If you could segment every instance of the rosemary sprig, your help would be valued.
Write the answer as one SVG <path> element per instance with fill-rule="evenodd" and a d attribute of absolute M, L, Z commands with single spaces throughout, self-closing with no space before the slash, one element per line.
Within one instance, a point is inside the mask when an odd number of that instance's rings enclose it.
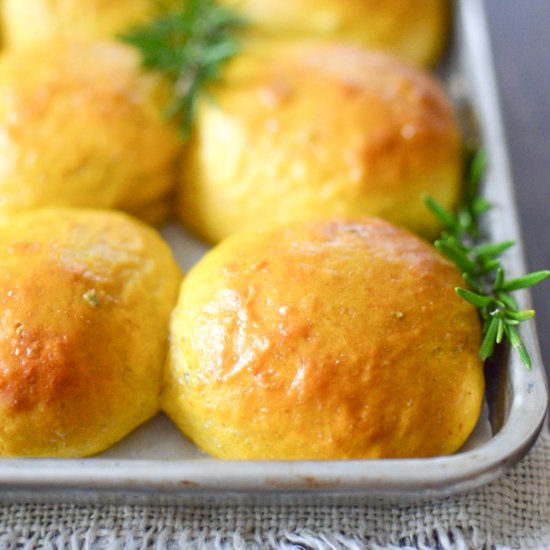
<path fill-rule="evenodd" d="M 426 197 L 426 204 L 442 223 L 445 229 L 434 244 L 439 251 L 456 264 L 461 271 L 468 288 L 456 288 L 457 295 L 478 308 L 482 320 L 483 338 L 479 354 L 481 359 L 485 360 L 492 355 L 496 345 L 506 337 L 527 368 L 531 368 L 531 359 L 517 329 L 520 323 L 534 317 L 534 310 L 520 310 L 512 292 L 535 285 L 550 276 L 550 271 L 539 271 L 514 279 L 508 279 L 500 258 L 503 253 L 515 244 L 514 240 L 492 244 L 481 244 L 482 238 L 479 224 L 481 216 L 491 208 L 490 204 L 478 194 L 486 165 L 486 156 L 481 150 L 469 150 L 467 156 L 464 193 L 462 202 L 456 214 L 451 213 L 430 197 Z"/>
<path fill-rule="evenodd" d="M 168 116 L 179 116 L 181 121 L 181 132 L 184 139 L 189 136 L 196 110 L 198 99 L 208 84 L 218 79 L 223 65 L 239 51 L 238 31 L 245 23 L 232 11 L 217 4 L 216 0 L 181 0 L 181 5 L 149 22 L 120 35 L 120 39 L 140 50 L 144 67 L 158 71 L 168 77 L 173 84 L 174 100 L 168 109 Z"/>

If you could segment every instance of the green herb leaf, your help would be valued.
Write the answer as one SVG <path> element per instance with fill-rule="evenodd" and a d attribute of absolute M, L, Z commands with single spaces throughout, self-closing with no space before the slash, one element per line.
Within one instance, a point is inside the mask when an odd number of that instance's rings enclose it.
<path fill-rule="evenodd" d="M 485 199 L 481 197 L 475 197 L 472 203 L 472 210 L 476 215 L 480 215 L 485 213 L 489 211 L 491 207 L 490 203 Z"/>
<path fill-rule="evenodd" d="M 516 300 L 510 295 L 506 293 L 501 292 L 497 292 L 496 295 L 497 299 L 505 304 L 505 307 L 509 309 L 514 311 L 518 310 L 518 304 Z"/>
<path fill-rule="evenodd" d="M 469 273 L 475 272 L 477 268 L 474 262 L 472 262 L 464 251 L 454 242 L 448 239 L 436 241 L 435 245 L 438 250 L 457 265 L 461 271 Z"/>
<path fill-rule="evenodd" d="M 480 350 L 479 355 L 482 360 L 485 360 L 493 354 L 494 349 L 499 328 L 500 320 L 494 316 L 490 321 L 486 330 L 484 336 Z"/>
<path fill-rule="evenodd" d="M 471 289 L 475 292 L 479 294 L 483 294 L 485 290 L 484 289 L 483 285 L 479 284 L 479 283 L 476 278 L 468 273 L 464 272 L 462 276 L 464 280 Z"/>
<path fill-rule="evenodd" d="M 473 305 L 477 307 L 486 307 L 492 304 L 493 298 L 488 296 L 480 295 L 482 294 L 475 293 L 463 288 L 456 288 L 455 290 L 458 295 Z"/>
<path fill-rule="evenodd" d="M 499 243 L 493 243 L 485 244 L 474 247 L 474 252 L 479 256 L 485 256 L 498 257 L 505 251 L 512 247 L 516 242 L 512 240 Z"/>
<path fill-rule="evenodd" d="M 499 259 L 493 259 L 487 260 L 483 257 L 478 257 L 479 268 L 479 272 L 484 275 L 496 270 L 498 270 L 501 266 Z"/>
<path fill-rule="evenodd" d="M 513 326 L 506 324 L 505 327 L 505 332 L 512 346 L 518 353 L 522 361 L 529 370 L 532 366 L 530 357 L 522 341 L 516 328 Z"/>
<path fill-rule="evenodd" d="M 475 187 L 470 184 L 470 190 L 472 191 L 472 195 L 476 197 L 479 195 L 479 184 L 482 180 L 488 164 L 488 158 L 486 152 L 482 149 L 474 149 L 469 166 L 469 181 L 476 183 Z"/>
<path fill-rule="evenodd" d="M 514 241 L 507 241 L 499 243 L 480 243 L 479 217 L 492 207 L 488 201 L 478 195 L 480 185 L 487 162 L 487 158 L 484 152 L 470 148 L 467 152 L 464 193 L 462 204 L 456 214 L 450 213 L 441 205 L 429 197 L 425 197 L 425 202 L 428 207 L 444 225 L 446 229 L 434 244 L 439 251 L 458 266 L 469 289 L 459 288 L 455 289 L 458 295 L 471 304 L 478 308 L 483 326 L 483 338 L 479 354 L 483 361 L 492 355 L 496 344 L 500 344 L 505 336 L 526 366 L 531 368 L 531 360 L 516 328 L 520 323 L 533 318 L 536 313 L 532 310 L 519 311 L 517 302 L 510 293 L 516 290 L 529 287 L 541 282 L 550 276 L 550 271 L 540 271 L 507 281 L 505 270 L 499 258 L 505 252 L 514 245 Z"/>
<path fill-rule="evenodd" d="M 442 223 L 448 230 L 452 230 L 456 228 L 457 224 L 457 221 L 454 215 L 449 212 L 440 204 L 434 199 L 427 195 L 424 198 L 425 203 L 428 207 L 433 213 Z"/>
<path fill-rule="evenodd" d="M 508 318 L 516 321 L 521 322 L 529 320 L 535 317 L 536 312 L 533 310 L 515 311 L 507 310 L 505 313 Z"/>
<path fill-rule="evenodd" d="M 243 20 L 228 9 L 217 4 L 216 0 L 182 0 L 180 6 L 162 15 L 145 25 L 131 29 L 120 36 L 121 40 L 139 49 L 144 67 L 158 71 L 166 76 L 173 85 L 174 100 L 167 110 L 167 115 L 172 117 L 176 116 L 180 118 L 182 137 L 187 138 L 191 130 L 195 115 L 199 97 L 204 93 L 208 85 L 219 79 L 222 66 L 239 51 L 238 31 L 244 26 Z"/>
<path fill-rule="evenodd" d="M 501 266 L 499 267 L 496 272 L 495 280 L 493 284 L 493 290 L 497 291 L 501 289 L 504 281 L 505 276 L 504 271 Z"/>
<path fill-rule="evenodd" d="M 505 328 L 505 324 L 502 319 L 499 319 L 498 325 L 497 332 L 495 339 L 496 344 L 500 344 L 502 341 L 504 334 Z"/>
<path fill-rule="evenodd" d="M 501 285 L 502 290 L 507 291 L 512 291 L 530 287 L 543 281 L 550 276 L 550 271 L 537 271 L 524 276 L 506 281 Z"/>

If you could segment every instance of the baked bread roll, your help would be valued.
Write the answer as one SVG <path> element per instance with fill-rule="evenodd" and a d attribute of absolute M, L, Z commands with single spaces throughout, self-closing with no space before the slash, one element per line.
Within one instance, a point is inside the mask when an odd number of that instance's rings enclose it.
<path fill-rule="evenodd" d="M 446 0 L 229 0 L 221 0 L 221 3 L 238 9 L 249 23 L 251 33 L 256 36 L 264 36 L 272 39 L 289 38 L 321 37 L 341 41 L 348 41 L 364 47 L 391 51 L 403 58 L 421 64 L 432 64 L 438 59 L 446 41 L 449 25 L 449 6 Z"/>
<path fill-rule="evenodd" d="M 229 63 L 221 83 L 212 90 L 214 99 L 206 98 L 200 103 L 196 119 L 196 134 L 190 142 L 182 168 L 178 206 L 179 217 L 185 225 L 208 241 L 216 242 L 236 232 L 262 224 L 284 224 L 300 218 L 317 217 L 376 215 L 428 237 L 435 237 L 441 229 L 438 221 L 424 206 L 423 194 L 427 193 L 452 210 L 460 196 L 462 152 L 457 121 L 443 89 L 433 77 L 395 58 L 350 46 L 309 41 L 294 43 L 275 43 L 250 49 Z"/>
<path fill-rule="evenodd" d="M 176 162 L 181 150 L 181 141 L 175 129 L 168 123 L 164 114 L 169 94 L 158 77 L 141 71 L 139 54 L 131 48 L 114 43 L 53 43 L 48 46 L 30 50 L 9 52 L 0 61 L 0 213 L 43 207 L 81 207 L 122 209 L 153 223 L 161 221 L 167 214 L 175 176 Z"/>
<path fill-rule="evenodd" d="M 156 0 L 2 0 L 2 10 L 4 31 L 6 42 L 9 47 L 26 47 L 64 37 L 90 39 L 102 39 L 111 38 L 129 28 L 144 23 L 159 12 L 160 1 Z M 174 0 L 165 3 L 174 3 Z"/>
<path fill-rule="evenodd" d="M 168 247 L 152 229 L 122 214 L 111 212 L 53 209 L 2 218 L 0 222 L 0 381 L 0 456 L 79 457 L 99 452 L 113 444 L 158 411 L 163 367 L 166 355 L 169 316 L 176 300 L 181 274 Z"/>
<path fill-rule="evenodd" d="M 354 221 L 302 222 L 283 228 L 241 233 L 222 243 L 194 267 L 184 281 L 171 323 L 171 344 L 162 405 L 182 431 L 208 453 L 226 459 L 319 459 L 425 457 L 453 453 L 464 443 L 478 420 L 484 389 L 483 367 L 478 357 L 481 330 L 476 309 L 457 296 L 453 288 L 463 283 L 458 270 L 427 243 L 381 220 L 365 218 Z"/>

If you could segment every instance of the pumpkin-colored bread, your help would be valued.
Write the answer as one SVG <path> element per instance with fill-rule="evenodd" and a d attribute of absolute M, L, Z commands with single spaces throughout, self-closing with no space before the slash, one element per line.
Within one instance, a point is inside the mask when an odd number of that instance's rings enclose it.
<path fill-rule="evenodd" d="M 162 405 L 186 436 L 212 455 L 229 459 L 338 459 L 400 457 L 426 457 L 453 453 L 466 441 L 480 414 L 484 388 L 482 364 L 478 357 L 481 331 L 476 309 L 457 296 L 453 289 L 463 281 L 457 269 L 422 240 L 381 220 L 365 218 L 354 221 L 328 221 L 299 223 L 283 228 L 237 234 L 209 252 L 185 279 L 171 323 L 171 344 Z"/>
<path fill-rule="evenodd" d="M 60 38 L 99 39 L 113 38 L 117 34 L 137 25 L 144 23 L 159 12 L 161 3 L 157 0 L 2 0 L 3 27 L 7 46 L 11 48 L 23 48 L 49 42 Z M 176 0 L 170 0 L 171 4 Z"/>
<path fill-rule="evenodd" d="M 221 4 L 234 9 L 247 23 L 246 34 L 255 38 L 274 40 L 316 37 L 352 43 L 364 47 L 389 51 L 415 63 L 431 65 L 437 61 L 446 42 L 449 28 L 449 0 L 219 0 Z M 27 47 L 61 37 L 96 38 L 110 38 L 132 27 L 146 22 L 160 12 L 178 4 L 177 0 L 23 0 L 3 0 L 3 21 L 8 47 Z"/>
<path fill-rule="evenodd" d="M 167 90 L 158 77 L 141 71 L 139 54 L 133 48 L 114 43 L 57 42 L 34 49 L 7 52 L 0 62 L 0 213 L 43 207 L 73 207 L 122 209 L 155 224 L 167 216 L 174 184 L 176 165 L 181 149 L 181 141 L 175 129 L 167 123 L 164 111 L 168 102 Z"/>
<path fill-rule="evenodd" d="M 352 46 L 307 41 L 296 43 L 275 43 L 252 47 L 230 62 L 219 85 L 212 89 L 212 97 L 200 102 L 196 120 L 196 132 L 188 147 L 182 167 L 177 210 L 181 221 L 190 229 L 208 241 L 217 242 L 236 232 L 264 224 L 283 224 L 299 219 L 315 217 L 376 215 L 427 237 L 434 237 L 441 229 L 439 222 L 425 207 L 422 194 L 427 193 L 449 209 L 454 208 L 461 193 L 462 149 L 458 126 L 452 107 L 441 86 L 432 76 L 388 55 L 369 52 Z"/>
<path fill-rule="evenodd" d="M 99 452 L 110 446 L 158 412 L 163 367 L 166 358 L 169 315 L 176 301 L 181 274 L 170 250 L 155 231 L 123 214 L 111 212 L 53 209 L 6 217 L 0 220 L 0 450 L 0 456 L 57 457 L 79 457 Z"/>
<path fill-rule="evenodd" d="M 449 0 L 220 0 L 223 4 L 237 9 L 248 23 L 250 35 L 272 39 L 317 37 L 353 43 L 363 47 L 390 51 L 412 62 L 430 65 L 437 61 L 446 42 L 449 28 Z"/>

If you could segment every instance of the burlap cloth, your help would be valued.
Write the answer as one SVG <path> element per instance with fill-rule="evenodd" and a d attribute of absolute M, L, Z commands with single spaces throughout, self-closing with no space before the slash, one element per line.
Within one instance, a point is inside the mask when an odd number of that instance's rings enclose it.
<path fill-rule="evenodd" d="M 427 503 L 420 506 L 286 506 L 240 507 L 218 506 L 188 507 L 87 506 L 62 504 L 5 505 L 0 508 L 0 549 L 7 549 L 178 549 L 263 549 L 276 548 L 301 550 L 318 549 L 409 548 L 432 549 L 550 549 L 550 435 L 545 432 L 525 459 L 501 479 L 468 495 Z"/>

